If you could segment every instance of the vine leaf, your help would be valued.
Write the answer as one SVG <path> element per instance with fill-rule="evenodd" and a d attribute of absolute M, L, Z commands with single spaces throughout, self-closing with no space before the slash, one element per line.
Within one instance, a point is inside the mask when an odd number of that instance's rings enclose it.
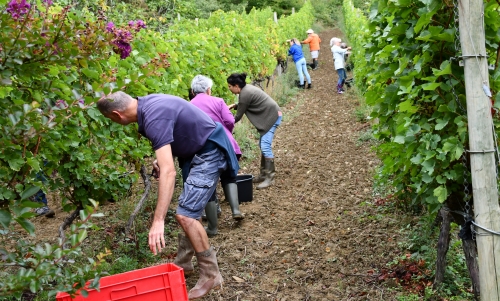
<path fill-rule="evenodd" d="M 40 189 L 38 186 L 34 186 L 27 188 L 21 195 L 21 200 L 25 200 L 37 193 Z"/>
<path fill-rule="evenodd" d="M 8 228 L 10 224 L 12 217 L 9 211 L 5 210 L 0 210 L 0 223 L 3 227 Z"/>
<path fill-rule="evenodd" d="M 417 112 L 418 110 L 418 108 L 412 105 L 412 101 L 411 100 L 407 100 L 399 104 L 400 111 L 403 112 L 407 112 L 412 114 Z"/>
<path fill-rule="evenodd" d="M 426 83 L 428 84 L 423 84 L 422 87 L 424 90 L 432 91 L 438 88 L 441 84 L 442 83 Z"/>
<path fill-rule="evenodd" d="M 436 196 L 439 202 L 442 203 L 445 201 L 448 195 L 448 194 L 447 190 L 445 186 L 440 186 L 435 189 L 434 190 L 434 196 Z"/>
<path fill-rule="evenodd" d="M 34 225 L 29 220 L 25 218 L 20 217 L 15 219 L 17 223 L 21 225 L 23 229 L 25 229 L 30 235 L 34 235 L 35 229 Z"/>

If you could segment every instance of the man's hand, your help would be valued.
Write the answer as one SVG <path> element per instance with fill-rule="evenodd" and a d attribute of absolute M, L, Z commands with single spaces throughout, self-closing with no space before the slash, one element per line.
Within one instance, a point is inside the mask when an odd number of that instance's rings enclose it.
<path fill-rule="evenodd" d="M 154 220 L 149 233 L 149 235 L 148 240 L 150 249 L 153 253 L 155 255 L 160 252 L 164 247 L 165 249 L 164 228 L 164 220 L 157 220 L 159 221 Z"/>
<path fill-rule="evenodd" d="M 228 105 L 228 107 L 230 110 L 233 109 L 237 109 L 237 104 L 230 104 L 232 105 Z"/>

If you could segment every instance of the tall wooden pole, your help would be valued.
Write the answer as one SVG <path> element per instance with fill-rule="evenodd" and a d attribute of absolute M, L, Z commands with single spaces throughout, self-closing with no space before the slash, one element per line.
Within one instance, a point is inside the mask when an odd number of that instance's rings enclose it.
<path fill-rule="evenodd" d="M 470 157 L 474 205 L 475 223 L 483 228 L 500 232 L 500 210 L 498 197 L 495 154 L 491 151 L 495 149 L 492 126 L 491 103 L 489 98 L 483 90 L 483 85 L 489 88 L 488 69 L 485 46 L 485 31 L 483 17 L 484 7 L 483 0 L 458 0 L 460 39 L 464 64 L 465 81 L 467 105 Z M 477 233 L 476 237 L 478 252 L 478 258 L 481 301 L 500 301 L 500 237 L 476 226 Z"/>

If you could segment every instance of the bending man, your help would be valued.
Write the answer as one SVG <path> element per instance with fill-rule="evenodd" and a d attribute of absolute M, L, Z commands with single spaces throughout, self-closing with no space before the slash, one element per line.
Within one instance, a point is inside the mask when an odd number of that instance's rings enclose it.
<path fill-rule="evenodd" d="M 137 122 L 139 126 L 139 133 L 149 139 L 156 154 L 159 171 L 158 199 L 148 240 L 150 249 L 155 255 L 165 247 L 164 230 L 164 222 L 174 190 L 176 172 L 173 157 L 177 157 L 183 174 L 184 186 L 178 202 L 176 218 L 187 236 L 179 235 L 178 253 L 174 262 L 184 269 L 186 275 L 193 271 L 192 258 L 196 254 L 200 271 L 200 277 L 194 288 L 189 291 L 189 300 L 200 298 L 207 294 L 211 289 L 220 287 L 223 281 L 218 266 L 215 250 L 210 246 L 207 235 L 199 219 L 208 201 L 214 192 L 220 176 L 236 176 L 239 166 L 233 149 L 221 125 L 212 121 L 206 114 L 188 102 L 176 96 L 161 94 L 154 94 L 135 99 L 122 92 L 116 92 L 98 101 L 97 106 L 103 115 L 115 122 L 124 125 Z"/>

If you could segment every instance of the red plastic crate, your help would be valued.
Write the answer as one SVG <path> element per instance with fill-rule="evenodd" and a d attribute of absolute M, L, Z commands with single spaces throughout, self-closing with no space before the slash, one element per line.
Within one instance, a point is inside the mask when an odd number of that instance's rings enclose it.
<path fill-rule="evenodd" d="M 160 265 L 100 278 L 100 291 L 93 289 L 89 289 L 87 299 L 80 295 L 73 299 L 66 293 L 59 292 L 56 296 L 56 301 L 68 301 L 72 300 L 89 301 L 109 301 L 113 300 L 140 301 L 146 300 L 157 301 L 187 301 L 188 299 L 183 269 L 172 263 Z"/>

